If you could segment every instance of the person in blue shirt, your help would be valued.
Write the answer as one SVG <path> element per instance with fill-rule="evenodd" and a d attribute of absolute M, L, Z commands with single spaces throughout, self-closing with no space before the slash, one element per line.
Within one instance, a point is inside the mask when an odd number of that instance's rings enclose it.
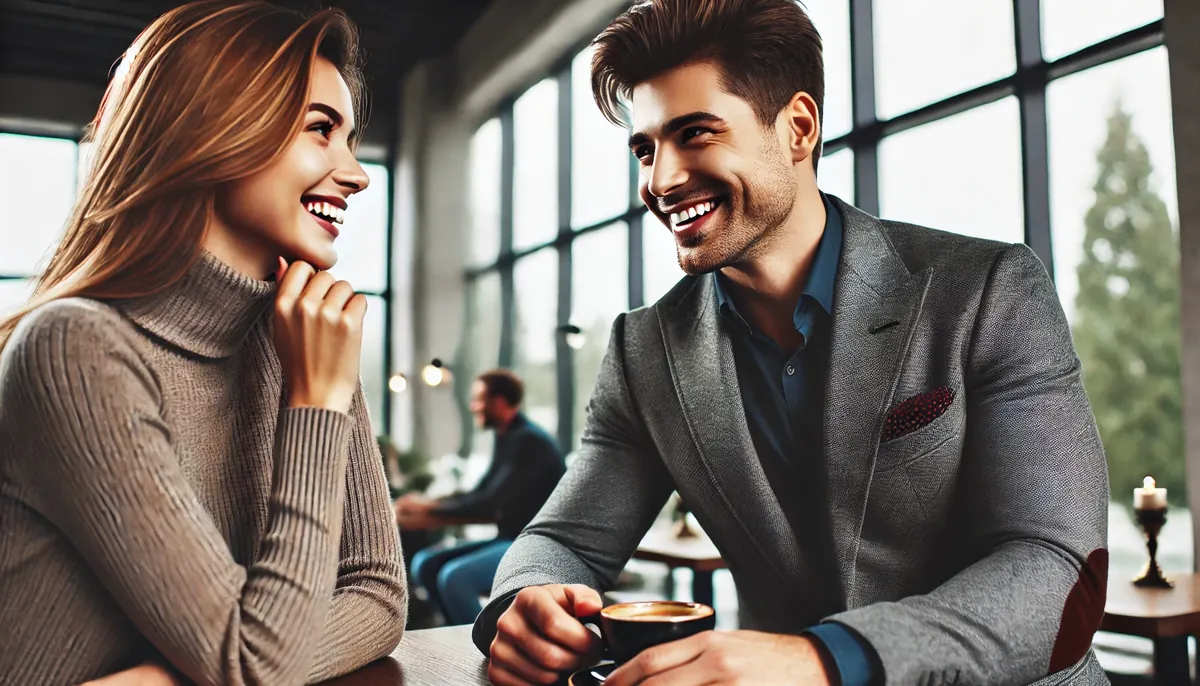
<path fill-rule="evenodd" d="M 738 589 L 739 631 L 710 631 L 648 649 L 608 675 L 605 686 L 791 685 L 1107 683 L 1089 643 L 1103 616 L 1107 569 L 1107 470 L 1062 306 L 1045 268 L 1026 245 L 1001 243 L 874 217 L 818 189 L 824 91 L 821 37 L 796 0 L 653 0 L 633 5 L 595 39 L 590 81 L 597 104 L 609 122 L 628 128 L 649 230 L 670 231 L 685 277 L 657 303 L 617 317 L 592 395 L 579 451 L 560 487 L 507 551 L 496 573 L 492 598 L 475 621 L 472 640 L 490 658 L 488 677 L 497 686 L 555 682 L 561 673 L 593 664 L 599 641 L 576 619 L 594 614 L 671 492 L 678 491 L 726 560 Z"/>
<path fill-rule="evenodd" d="M 397 520 L 400 527 L 424 528 L 439 521 L 467 518 L 492 519 L 498 525 L 495 539 L 467 542 L 448 548 L 428 548 L 418 551 L 412 559 L 411 576 L 423 588 L 450 625 L 465 624 L 473 621 L 481 608 L 479 598 L 488 594 L 499 561 L 517 536 L 544 504 L 565 471 L 565 460 L 554 439 L 520 411 L 524 393 L 522 381 L 509 370 L 498 369 L 481 374 L 472 386 L 469 408 L 480 427 L 495 431 L 493 458 L 488 470 L 473 490 L 435 499 L 416 494 L 405 495 L 396 501 Z"/>

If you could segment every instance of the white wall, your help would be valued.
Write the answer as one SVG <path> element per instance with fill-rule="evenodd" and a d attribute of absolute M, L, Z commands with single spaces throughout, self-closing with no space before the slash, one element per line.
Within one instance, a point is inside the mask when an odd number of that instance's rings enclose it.
<path fill-rule="evenodd" d="M 468 234 L 467 194 L 469 141 L 476 127 L 493 114 L 501 102 L 543 77 L 574 48 L 595 35 L 629 4 L 629 0 L 496 0 L 465 35 L 451 55 L 419 64 L 404 80 L 401 113 L 403 126 L 398 183 L 407 183 L 413 193 L 411 206 L 397 199 L 397 228 L 408 220 L 415 228 L 413 276 L 413 366 L 401 369 L 411 378 L 408 394 L 414 406 L 413 443 L 435 457 L 458 450 L 461 443 L 461 420 L 449 386 L 430 389 L 418 383 L 420 367 L 432 358 L 453 359 L 460 343 L 463 322 L 465 253 Z"/>

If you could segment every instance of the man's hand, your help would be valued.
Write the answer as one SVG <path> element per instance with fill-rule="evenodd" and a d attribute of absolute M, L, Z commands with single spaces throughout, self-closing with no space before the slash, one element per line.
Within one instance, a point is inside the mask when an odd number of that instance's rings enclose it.
<path fill-rule="evenodd" d="M 425 513 L 433 509 L 437 504 L 437 500 L 415 492 L 402 495 L 395 503 L 396 507 L 398 513 L 402 511 L 407 514 L 416 514 Z"/>
<path fill-rule="evenodd" d="M 828 686 L 830 681 L 820 654 L 810 638 L 749 631 L 708 631 L 693 636 L 647 649 L 612 673 L 605 682 L 605 686 L 633 686 L 638 683 L 647 686 L 742 686 L 803 685 Z"/>
<path fill-rule="evenodd" d="M 496 686 L 523 686 L 527 684 L 554 684 L 562 673 L 595 663 L 600 651 L 600 639 L 575 618 L 598 613 L 603 606 L 601 598 L 595 590 L 583 585 L 550 585 L 525 588 L 518 593 L 513 602 L 497 622 L 497 634 L 490 647 L 489 681 Z"/>
<path fill-rule="evenodd" d="M 153 663 L 148 663 L 95 680 L 87 682 L 81 686 L 182 686 L 183 682 L 177 679 L 168 669 Z"/>

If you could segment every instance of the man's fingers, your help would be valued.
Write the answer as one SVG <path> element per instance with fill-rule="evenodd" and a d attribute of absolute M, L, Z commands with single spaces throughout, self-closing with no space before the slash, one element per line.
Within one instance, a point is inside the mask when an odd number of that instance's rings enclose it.
<path fill-rule="evenodd" d="M 598 592 L 588 586 L 577 584 L 561 587 L 567 601 L 567 609 L 576 617 L 582 617 L 599 613 L 603 607 L 603 602 Z"/>
<path fill-rule="evenodd" d="M 515 675 L 497 663 L 493 662 L 489 665 L 488 672 L 488 676 L 489 682 L 495 686 L 527 686 L 528 682 Z"/>
<path fill-rule="evenodd" d="M 506 670 L 532 683 L 543 684 L 551 684 L 558 680 L 558 672 L 536 664 L 508 640 L 493 643 L 491 651 L 491 659 L 494 664 L 499 664 Z"/>
<path fill-rule="evenodd" d="M 657 675 L 662 675 L 668 672 L 675 676 L 673 671 L 698 659 L 710 645 L 712 640 L 712 632 L 704 632 L 693 636 L 652 647 L 644 651 L 612 673 L 605 682 L 605 686 L 632 686 L 639 684 Z M 678 683 L 690 686 L 694 683 L 681 679 Z M 708 681 L 693 682 L 700 685 Z M 670 683 L 675 684 L 675 680 L 671 678 Z"/>
<path fill-rule="evenodd" d="M 544 636 L 526 617 L 510 608 L 497 622 L 497 637 L 492 646 L 493 655 L 501 644 L 507 644 L 515 648 L 534 665 L 540 668 L 560 672 L 578 666 L 588 654 L 587 651 L 574 652 L 560 644 L 551 637 Z"/>
<path fill-rule="evenodd" d="M 593 649 L 598 639 L 560 604 L 547 589 L 533 588 L 523 602 L 520 593 L 514 603 L 520 613 L 543 635 L 551 641 L 561 645 L 578 654 L 585 654 Z"/>

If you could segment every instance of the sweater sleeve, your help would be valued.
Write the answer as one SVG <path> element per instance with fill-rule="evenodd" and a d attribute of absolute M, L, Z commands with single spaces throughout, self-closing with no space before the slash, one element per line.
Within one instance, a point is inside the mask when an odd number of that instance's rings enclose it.
<path fill-rule="evenodd" d="M 337 580 L 336 558 L 341 531 L 350 422 L 347 414 L 314 408 L 286 409 L 280 415 L 275 438 L 275 462 L 267 525 L 255 559 L 245 568 L 233 559 L 226 542 L 185 478 L 174 450 L 170 425 L 163 419 L 162 396 L 156 374 L 141 358 L 120 326 L 92 310 L 64 305 L 48 307 L 26 318 L 5 351 L 5 381 L 0 397 L 11 419 L 29 433 L 31 452 L 14 467 L 30 487 L 40 511 L 64 533 L 136 627 L 181 674 L 198 684 L 301 684 L 308 674 Z"/>
<path fill-rule="evenodd" d="M 351 409 L 352 428 L 346 482 L 346 498 L 337 583 L 309 682 L 318 682 L 345 674 L 391 653 L 399 643 L 404 630 L 407 613 L 407 591 L 394 512 L 389 498 L 379 450 L 371 425 L 367 404 L 360 385 Z"/>

